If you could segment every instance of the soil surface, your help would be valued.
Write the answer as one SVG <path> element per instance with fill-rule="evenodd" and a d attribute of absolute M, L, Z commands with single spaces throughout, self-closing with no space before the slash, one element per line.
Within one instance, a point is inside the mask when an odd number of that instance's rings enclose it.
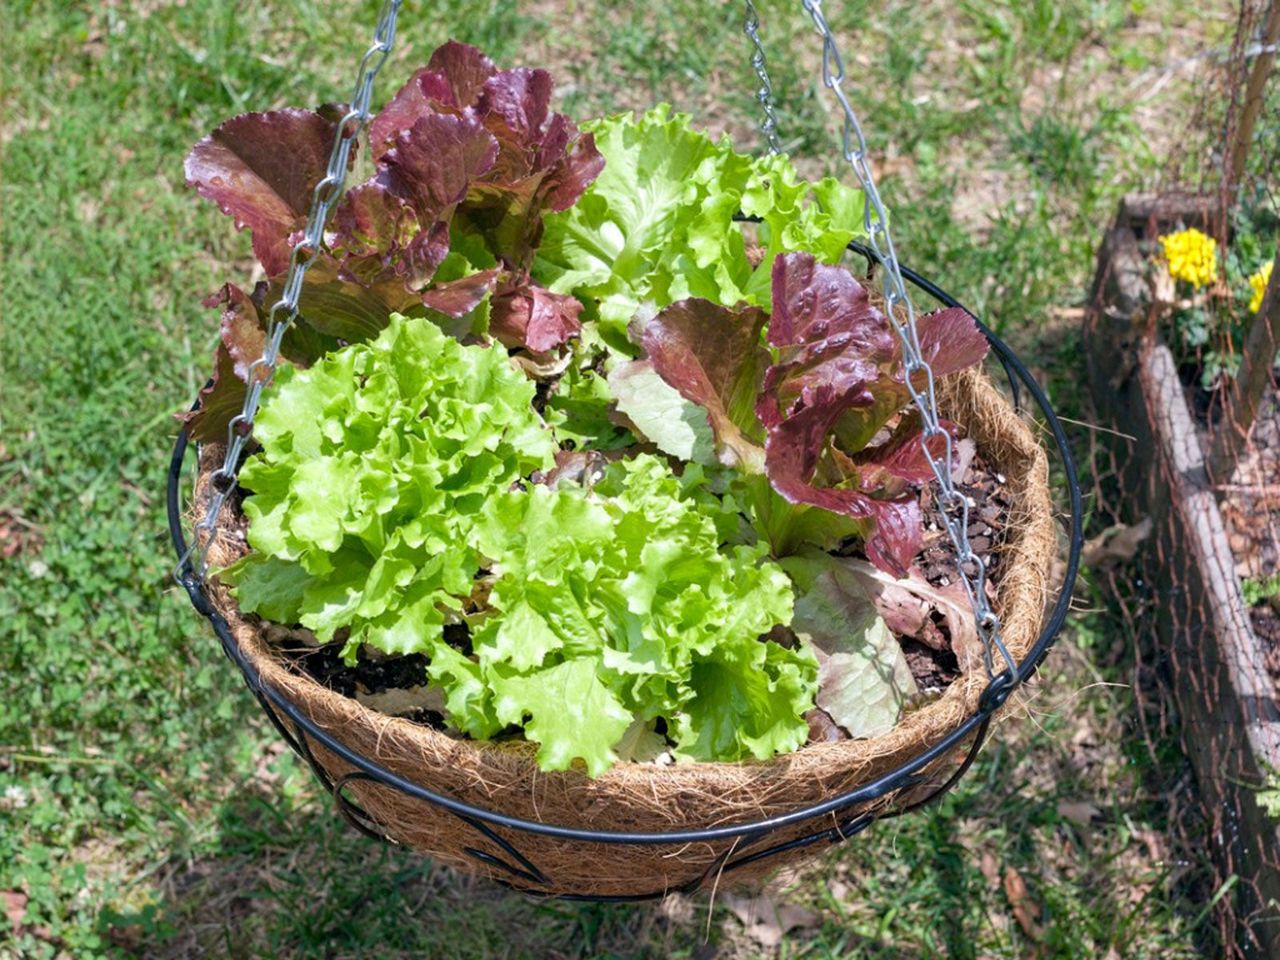
<path fill-rule="evenodd" d="M 1006 478 L 988 467 L 981 457 L 970 450 L 962 450 L 962 474 L 955 488 L 969 499 L 969 521 L 967 530 L 970 546 L 986 566 L 988 597 L 994 598 L 1000 575 L 1001 547 L 1004 541 L 1005 521 L 1011 507 L 1005 488 Z M 913 639 L 903 639 L 902 646 L 918 686 L 923 691 L 934 691 L 946 687 L 960 676 L 959 661 L 949 646 L 938 649 Z M 935 586 L 947 586 L 959 580 L 953 545 L 946 531 L 931 521 L 925 536 L 925 546 L 917 562 L 926 579 Z M 947 625 L 940 615 L 935 614 L 935 624 L 942 635 L 947 636 Z M 924 501 L 926 516 L 931 511 L 927 492 Z"/>
<path fill-rule="evenodd" d="M 1251 436 L 1250 446 L 1230 483 L 1224 485 L 1220 505 L 1240 580 L 1264 581 L 1280 572 L 1280 394 L 1273 383 L 1266 393 Z M 1254 604 L 1249 611 L 1253 629 L 1262 643 L 1267 671 L 1280 692 L 1280 596 Z M 1197 386 L 1198 376 L 1187 387 L 1189 403 L 1197 420 L 1202 446 L 1208 451 L 1214 431 L 1228 428 L 1222 421 L 1220 391 L 1207 391 Z"/>

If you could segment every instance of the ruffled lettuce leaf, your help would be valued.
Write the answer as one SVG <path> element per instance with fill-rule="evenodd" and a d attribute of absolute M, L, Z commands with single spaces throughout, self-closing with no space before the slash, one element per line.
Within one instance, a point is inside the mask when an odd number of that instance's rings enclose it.
<path fill-rule="evenodd" d="M 552 467 L 554 442 L 531 405 L 534 388 L 510 363 L 502 350 L 463 346 L 427 321 L 396 316 L 376 340 L 330 354 L 305 371 L 281 368 L 259 415 L 256 434 L 264 449 L 245 464 L 240 480 L 253 494 L 244 502 L 254 554 L 226 574 L 246 610 L 256 613 L 264 590 L 254 586 L 264 577 L 280 575 L 275 563 L 286 560 L 307 573 L 295 619 L 328 643 L 339 629 L 348 628 L 347 656 L 365 642 L 391 653 L 430 650 L 439 644 L 446 616 L 469 594 L 481 560 L 463 534 L 492 489 L 503 489 L 533 470 Z"/>
<path fill-rule="evenodd" d="M 633 716 L 610 686 L 601 677 L 597 658 L 589 655 L 560 662 L 544 669 L 505 677 L 497 670 L 490 682 L 494 690 L 496 715 L 503 722 L 523 726 L 526 738 L 539 744 L 537 759 L 543 770 L 567 770 L 577 758 L 582 760 L 589 775 L 600 775 L 619 759 L 614 749 L 633 723 Z"/>
<path fill-rule="evenodd" d="M 789 649 L 772 642 L 756 642 L 753 646 L 741 644 L 717 650 L 715 654 L 694 664 L 690 683 L 698 692 L 674 718 L 673 729 L 677 757 L 701 760 L 755 757 L 761 759 L 802 747 L 808 738 L 808 724 L 796 718 L 813 707 L 813 654 L 807 649 Z"/>
<path fill-rule="evenodd" d="M 554 291 L 596 300 L 602 333 L 618 348 L 634 354 L 626 339 L 627 326 L 642 308 L 652 311 L 691 296 L 730 306 L 742 301 L 767 308 L 770 295 L 770 258 L 782 250 L 810 249 L 831 262 L 838 261 L 847 243 L 860 232 L 861 217 L 844 219 L 851 210 L 860 209 L 859 195 L 830 179 L 815 187 L 798 179 L 785 158 L 754 159 L 736 153 L 728 141 L 715 142 L 690 128 L 689 118 L 661 104 L 638 118 L 623 114 L 586 124 L 605 160 L 605 168 L 572 208 L 545 218 L 545 234 L 533 269 L 534 278 Z M 762 218 L 758 233 L 765 247 L 763 261 L 756 266 L 748 254 L 746 227 L 738 220 L 740 213 Z"/>
<path fill-rule="evenodd" d="M 610 696 L 573 676 L 575 687 L 602 704 L 601 730 L 575 732 L 571 723 L 558 724 L 554 734 L 572 747 L 542 739 L 538 758 L 545 768 L 561 769 L 577 756 L 595 773 L 616 760 L 614 746 L 634 720 L 665 719 L 679 755 L 705 760 L 762 757 L 801 745 L 808 731 L 800 715 L 812 704 L 816 666 L 813 656 L 758 639 L 770 629 L 790 619 L 791 587 L 783 571 L 763 558 L 763 546 L 722 546 L 724 527 L 739 509 L 704 490 L 704 474 L 693 465 L 677 478 L 660 459 L 644 455 L 611 464 L 589 485 L 562 483 L 495 495 L 477 527 L 477 549 L 492 560 L 496 580 L 488 599 L 500 615 L 484 619 L 471 641 L 482 669 L 503 678 L 515 674 L 536 677 L 589 656 L 595 660 L 597 677 Z M 520 709 L 533 718 L 542 703 L 543 681 L 519 686 L 533 698 L 525 704 L 504 702 L 498 714 L 514 718 Z M 494 680 L 498 697 L 514 697 L 510 682 Z M 612 707 L 615 702 L 627 711 L 626 719 Z"/>
<path fill-rule="evenodd" d="M 666 461 L 646 454 L 596 467 L 563 473 L 555 483 L 531 483 L 529 477 L 554 474 L 558 460 L 550 430 L 533 409 L 534 388 L 499 347 L 465 346 L 426 319 L 396 316 L 376 339 L 329 354 L 307 369 L 284 368 L 267 394 L 256 433 L 263 446 L 241 472 L 252 555 L 218 574 L 232 586 L 243 610 L 310 628 L 322 643 L 343 633 L 349 662 L 363 644 L 389 654 L 426 653 L 430 682 L 440 689 L 453 726 L 475 737 L 488 737 L 510 725 L 523 727 L 545 769 L 564 769 L 578 761 L 596 775 L 618 760 L 615 747 L 633 725 L 664 718 L 680 755 L 708 760 L 766 756 L 804 743 L 818 667 L 812 655 L 760 639 L 791 616 L 792 587 L 784 571 L 764 557 L 766 546 L 735 541 L 741 505 L 710 492 L 704 471 L 692 464 L 676 477 Z M 443 640 L 448 623 L 468 623 L 472 642 L 465 654 Z"/>
<path fill-rule="evenodd" d="M 706 193 L 699 168 L 716 151 L 710 139 L 689 129 L 688 118 L 658 107 L 634 121 L 628 116 L 617 116 L 587 126 L 606 162 L 602 173 L 574 207 L 548 219 L 533 275 L 555 292 L 586 294 L 598 302 L 599 321 L 614 337 L 625 340 L 625 329 L 641 303 L 666 300 L 678 259 L 689 260 L 687 241 L 682 243 Z"/>
<path fill-rule="evenodd" d="M 775 257 L 786 252 L 807 251 L 824 264 L 840 263 L 850 240 L 863 235 L 863 196 L 860 190 L 851 189 L 830 176 L 812 184 L 800 178 L 786 155 L 775 154 L 762 156 L 754 161 L 752 172 L 740 200 L 742 214 L 760 220 L 755 235 L 761 247 L 760 264 L 752 273 L 745 292 L 745 300 L 769 308 L 772 295 L 771 272 Z"/>

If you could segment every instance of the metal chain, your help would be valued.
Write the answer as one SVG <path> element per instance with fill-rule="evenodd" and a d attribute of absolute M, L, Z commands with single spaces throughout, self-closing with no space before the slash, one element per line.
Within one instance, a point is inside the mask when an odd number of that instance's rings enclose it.
<path fill-rule="evenodd" d="M 207 554 L 215 536 L 216 523 L 240 468 L 240 458 L 251 436 L 261 396 L 277 369 L 282 339 L 296 317 L 304 276 L 321 251 L 325 226 L 331 209 L 343 193 L 352 149 L 370 117 L 370 104 L 374 81 L 389 56 L 394 40 L 397 16 L 403 0 L 384 0 L 371 44 L 360 60 L 349 108 L 337 125 L 324 177 L 314 187 L 308 219 L 301 238 L 294 244 L 281 297 L 269 311 L 268 332 L 262 356 L 250 365 L 247 372 L 248 387 L 242 409 L 229 423 L 226 452 L 222 465 L 211 474 L 212 493 L 205 516 L 196 526 L 196 536 L 178 566 L 178 577 L 194 558 L 197 574 L 205 575 Z"/>
<path fill-rule="evenodd" d="M 867 157 L 867 146 L 861 126 L 843 87 L 845 72 L 842 57 L 822 9 L 822 0 L 800 0 L 823 41 L 822 72 L 824 85 L 831 91 L 843 113 L 842 147 L 844 159 L 850 164 L 864 192 L 863 224 L 871 247 L 880 263 L 886 313 L 902 344 L 906 385 L 923 422 L 921 445 L 939 488 L 939 513 L 955 550 L 958 573 L 971 605 L 984 651 L 985 664 L 989 678 L 995 675 L 993 649 L 998 650 L 1014 676 L 1018 667 L 1003 642 L 1000 620 L 988 602 L 986 591 L 986 569 L 983 560 L 974 552 L 968 539 L 969 499 L 956 489 L 951 474 L 953 443 L 949 432 L 940 424 L 936 401 L 934 373 L 920 350 L 913 303 L 907 291 L 890 233 L 886 213 Z M 941 439 L 944 455 L 935 458 L 929 444 Z M 895 305 L 905 308 L 906 321 L 898 320 Z M 924 383 L 923 390 L 915 385 L 922 374 Z"/>
<path fill-rule="evenodd" d="M 753 0 L 745 0 L 745 11 L 743 31 L 750 40 L 754 48 L 750 62 L 760 82 L 760 86 L 756 93 L 756 98 L 761 106 L 764 117 L 759 129 L 767 141 L 769 154 L 777 154 L 783 152 L 777 132 L 777 119 L 773 99 L 773 89 L 767 69 L 765 51 L 760 38 L 759 31 L 760 23 L 757 10 Z"/>

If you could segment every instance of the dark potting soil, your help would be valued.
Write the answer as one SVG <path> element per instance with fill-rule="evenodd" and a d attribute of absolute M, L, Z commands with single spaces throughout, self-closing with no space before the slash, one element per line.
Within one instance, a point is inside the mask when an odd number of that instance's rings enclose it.
<path fill-rule="evenodd" d="M 363 648 L 358 652 L 356 665 L 348 666 L 340 656 L 341 645 L 335 643 L 316 647 L 304 653 L 295 653 L 289 658 L 292 664 L 328 688 L 347 697 L 354 697 L 359 693 L 377 693 L 392 689 L 406 689 L 418 686 L 425 682 L 429 660 L 423 653 L 374 659 Z"/>

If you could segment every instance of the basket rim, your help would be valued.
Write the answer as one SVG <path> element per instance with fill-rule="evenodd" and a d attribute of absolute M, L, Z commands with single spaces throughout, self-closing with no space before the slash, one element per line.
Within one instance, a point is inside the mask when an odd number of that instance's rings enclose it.
<path fill-rule="evenodd" d="M 198 612 L 211 622 L 226 654 L 236 663 L 250 688 L 270 712 L 279 711 L 308 736 L 369 779 L 417 799 L 427 801 L 461 817 L 556 838 L 603 843 L 663 844 L 700 842 L 758 836 L 777 829 L 868 802 L 919 782 L 919 772 L 976 733 L 965 763 L 934 794 L 911 805 L 911 809 L 935 798 L 957 781 L 975 754 L 991 718 L 1015 689 L 1034 672 L 1052 644 L 1065 618 L 1071 598 L 1070 589 L 1061 590 L 1054 606 L 1041 620 L 1041 630 L 1014 671 L 1007 669 L 991 678 L 979 697 L 977 709 L 937 742 L 874 781 L 789 812 L 746 822 L 661 832 L 594 830 L 517 817 L 448 796 L 406 779 L 354 750 L 316 723 L 300 705 L 265 678 L 242 646 L 188 559 L 179 569 L 178 578 Z M 987 325 L 977 322 L 1009 378 L 1016 408 L 1021 410 L 1020 387 L 1031 395 L 1051 432 L 1069 489 L 1071 521 L 1065 585 L 1073 583 L 1081 547 L 1081 496 L 1069 447 L 1061 424 L 1045 394 L 1013 351 Z M 184 428 L 177 438 L 170 467 L 168 490 L 170 533 L 180 558 L 188 553 L 178 489 L 189 442 Z M 905 267 L 903 276 L 945 305 L 965 308 L 948 293 Z M 272 718 L 288 740 L 292 739 L 273 713 Z M 852 243 L 850 248 L 865 255 L 869 252 Z"/>

